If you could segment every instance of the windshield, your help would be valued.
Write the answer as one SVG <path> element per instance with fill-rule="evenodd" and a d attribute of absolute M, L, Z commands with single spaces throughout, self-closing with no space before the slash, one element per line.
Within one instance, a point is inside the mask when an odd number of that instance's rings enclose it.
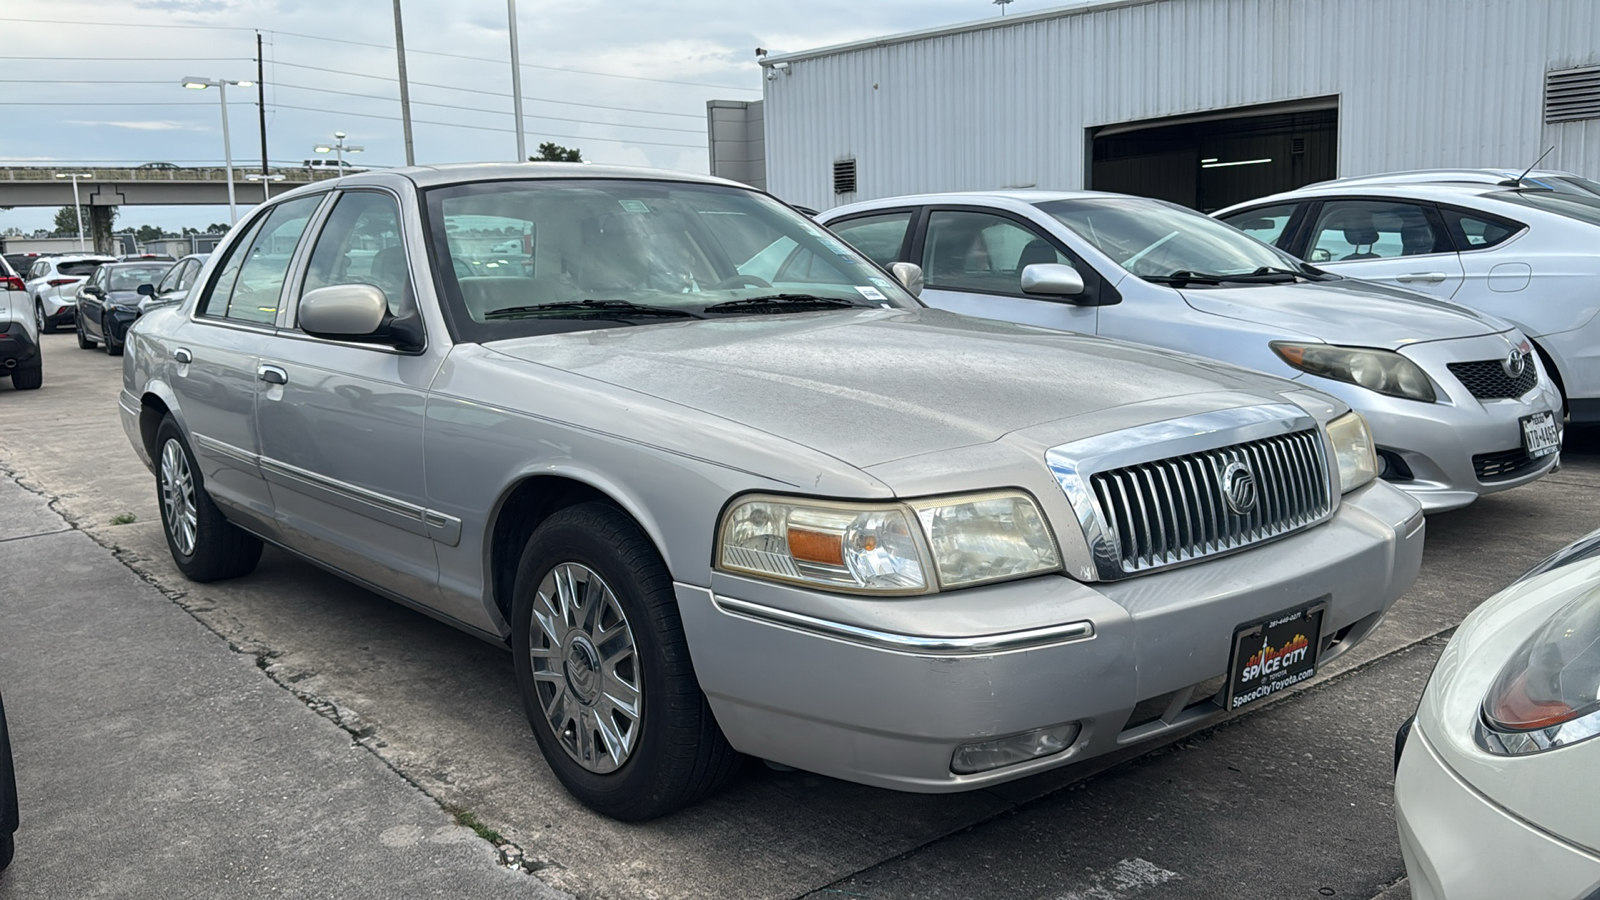
<path fill-rule="evenodd" d="M 594 179 L 472 183 L 429 190 L 427 200 L 434 251 L 454 326 L 464 340 L 484 341 L 530 334 L 653 324 L 676 319 L 816 311 L 852 307 L 915 307 L 919 304 L 870 262 L 816 224 L 760 193 L 717 185 L 674 182 Z"/>
<path fill-rule="evenodd" d="M 1573 193 L 1563 193 L 1531 190 L 1499 192 L 1487 195 L 1489 198 L 1560 215 L 1593 225 L 1600 225 L 1600 196 L 1589 196 Z"/>
<path fill-rule="evenodd" d="M 143 284 L 153 284 L 159 280 L 171 266 L 167 264 L 154 265 L 120 266 L 109 268 L 109 291 L 133 291 Z"/>
<path fill-rule="evenodd" d="M 1151 281 L 1185 275 L 1249 275 L 1269 271 L 1303 272 L 1301 262 L 1213 218 L 1163 201 L 1129 197 L 1047 201 L 1036 205 L 1132 274 Z"/>

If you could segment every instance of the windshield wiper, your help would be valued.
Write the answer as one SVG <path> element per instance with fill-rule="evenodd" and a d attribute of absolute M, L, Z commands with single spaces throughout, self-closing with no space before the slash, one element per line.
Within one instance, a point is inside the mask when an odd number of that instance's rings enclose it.
<path fill-rule="evenodd" d="M 1215 285 L 1226 283 L 1265 284 L 1279 284 L 1292 282 L 1301 277 L 1307 277 L 1302 273 L 1268 267 L 1261 267 L 1251 273 L 1227 274 L 1198 273 L 1186 270 L 1177 271 L 1165 276 L 1142 276 L 1145 280 L 1177 287 L 1193 283 Z"/>
<path fill-rule="evenodd" d="M 665 307 L 636 304 L 623 300 L 604 300 L 586 299 L 581 301 L 558 302 L 501 308 L 487 312 L 483 316 L 485 320 L 531 317 L 546 315 L 553 317 L 608 317 L 617 318 L 648 317 L 697 318 L 694 314 L 685 310 Z"/>
<path fill-rule="evenodd" d="M 704 311 L 708 313 L 731 313 L 781 311 L 792 311 L 796 307 L 808 307 L 815 309 L 853 308 L 860 305 L 851 300 L 817 295 L 793 293 L 785 293 L 716 303 L 706 307 Z"/>

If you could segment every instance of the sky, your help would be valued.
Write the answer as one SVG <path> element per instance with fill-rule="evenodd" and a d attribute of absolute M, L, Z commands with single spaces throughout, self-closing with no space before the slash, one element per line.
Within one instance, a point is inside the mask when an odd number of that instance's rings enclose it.
<path fill-rule="evenodd" d="M 222 164 L 221 109 L 215 90 L 184 90 L 184 76 L 256 80 L 256 32 L 262 33 L 268 157 L 274 167 L 299 165 L 338 131 L 365 150 L 348 158 L 363 166 L 404 164 L 391 2 L 379 0 L 4 0 L 0 7 L 0 127 L 0 166 L 75 162 L 109 166 L 161 161 L 183 165 Z M 715 0 L 517 0 L 527 152 L 546 140 L 581 149 L 585 160 L 707 172 L 705 102 L 712 99 L 760 99 L 762 81 L 754 50 L 792 51 L 990 17 L 1000 12 L 992 0 Z M 506 0 L 402 0 L 416 162 L 515 160 Z M 235 166 L 260 166 L 261 144 L 255 88 L 232 88 L 227 95 Z M 117 230 L 148 223 L 172 230 L 227 220 L 227 207 L 124 207 Z M 0 229 L 49 227 L 56 209 L 0 209 Z M 1062 0 L 1014 0 L 1012 15 L 1058 5 Z"/>

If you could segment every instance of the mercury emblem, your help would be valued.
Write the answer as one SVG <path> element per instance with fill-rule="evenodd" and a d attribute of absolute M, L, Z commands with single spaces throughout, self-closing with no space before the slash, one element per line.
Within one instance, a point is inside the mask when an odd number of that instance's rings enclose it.
<path fill-rule="evenodd" d="M 1231 462 L 1225 468 L 1222 474 L 1221 485 L 1227 507 L 1235 514 L 1246 515 L 1256 508 L 1257 502 L 1257 482 L 1254 474 L 1249 467 L 1240 462 Z"/>

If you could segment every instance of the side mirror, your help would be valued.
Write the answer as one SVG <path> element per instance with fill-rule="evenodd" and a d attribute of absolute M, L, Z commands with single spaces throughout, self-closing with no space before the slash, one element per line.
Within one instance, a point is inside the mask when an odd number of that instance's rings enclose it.
<path fill-rule="evenodd" d="M 1079 272 L 1073 267 L 1057 263 L 1042 263 L 1025 266 L 1020 275 L 1020 285 L 1023 292 L 1029 294 L 1072 297 L 1082 294 L 1085 289 L 1085 284 Z"/>
<path fill-rule="evenodd" d="M 901 285 L 914 297 L 920 298 L 924 288 L 924 277 L 920 266 L 907 262 L 895 262 L 890 267 L 890 272 Z"/>
<path fill-rule="evenodd" d="M 389 314 L 387 297 L 381 289 L 368 284 L 341 284 L 315 289 L 303 295 L 297 308 L 300 328 L 311 336 L 332 339 L 378 341 L 394 345 L 398 349 L 408 351 L 422 349 L 423 335 L 420 320 L 414 311 L 396 317 Z"/>
<path fill-rule="evenodd" d="M 145 296 L 155 296 L 156 292 L 154 284 L 145 283 L 138 286 L 136 290 L 137 294 Z"/>
<path fill-rule="evenodd" d="M 1311 251 L 1309 262 L 1326 262 L 1332 260 L 1332 252 L 1324 248 L 1316 248 Z"/>
<path fill-rule="evenodd" d="M 1272 220 L 1258 217 L 1237 222 L 1229 222 L 1227 223 L 1240 230 L 1247 231 L 1263 231 L 1273 228 L 1275 223 Z"/>

